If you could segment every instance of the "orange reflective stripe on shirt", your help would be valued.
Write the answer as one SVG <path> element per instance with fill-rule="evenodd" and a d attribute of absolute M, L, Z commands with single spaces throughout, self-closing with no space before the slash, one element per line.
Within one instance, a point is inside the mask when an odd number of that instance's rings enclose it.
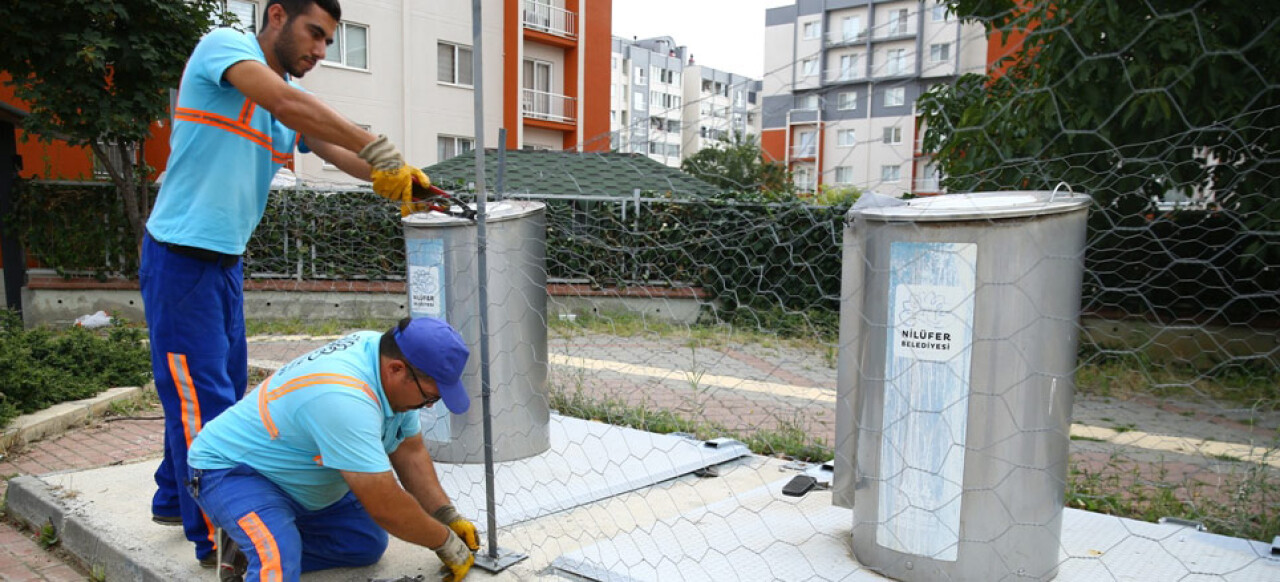
<path fill-rule="evenodd" d="M 272 141 L 266 134 L 252 127 L 247 120 L 236 120 L 211 112 L 187 108 L 178 107 L 175 111 L 175 119 L 212 126 L 229 132 L 244 138 L 268 150 L 272 155 L 273 162 L 284 163 L 292 156 L 291 152 L 281 152 L 274 149 Z M 246 112 L 251 119 L 253 111 L 253 107 L 246 105 L 247 111 L 242 111 L 242 117 Z M 253 103 L 246 100 L 249 105 Z"/>
<path fill-rule="evenodd" d="M 244 124 L 250 124 L 256 105 L 254 102 L 247 98 L 246 98 L 239 117 L 239 121 Z"/>
<path fill-rule="evenodd" d="M 259 387 L 258 405 L 263 424 L 271 438 L 275 439 L 279 436 L 279 432 L 270 414 L 269 403 L 294 391 L 314 385 L 338 385 L 360 390 L 380 407 L 380 402 L 378 398 L 367 384 L 353 377 L 337 374 L 322 373 L 307 375 L 292 379 L 274 389 L 268 390 L 265 383 Z"/>
<path fill-rule="evenodd" d="M 256 512 L 252 512 L 237 520 L 237 523 L 250 539 L 259 559 L 260 567 L 258 579 L 264 582 L 283 582 L 283 575 L 281 558 L 276 540 Z"/>

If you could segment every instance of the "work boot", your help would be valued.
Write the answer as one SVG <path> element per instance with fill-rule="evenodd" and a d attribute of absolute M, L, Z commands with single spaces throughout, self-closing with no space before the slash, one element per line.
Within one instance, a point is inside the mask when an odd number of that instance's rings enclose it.
<path fill-rule="evenodd" d="M 243 582 L 248 564 L 247 558 L 227 532 L 221 528 L 216 528 L 218 542 L 216 550 L 218 557 L 218 570 L 220 582 Z"/>

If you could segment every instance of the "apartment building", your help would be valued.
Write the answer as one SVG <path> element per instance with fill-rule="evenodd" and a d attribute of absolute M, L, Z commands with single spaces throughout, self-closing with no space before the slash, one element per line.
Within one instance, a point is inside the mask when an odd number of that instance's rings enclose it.
<path fill-rule="evenodd" d="M 917 119 L 915 100 L 935 84 L 949 82 L 961 74 L 985 71 L 987 64 L 987 38 L 980 24 L 963 24 L 947 12 L 945 4 L 929 0 L 798 0 L 795 4 L 767 9 L 762 140 L 767 157 L 788 164 L 800 191 L 814 191 L 821 186 L 854 186 L 897 197 L 906 193 L 939 194 L 939 174 L 930 157 L 919 145 L 924 132 Z"/>
<path fill-rule="evenodd" d="M 326 59 L 299 82 L 352 120 L 376 133 L 386 133 L 412 164 L 431 165 L 475 148 L 472 7 L 468 0 L 342 0 L 343 16 Z M 607 86 L 587 80 L 604 78 L 607 71 L 612 12 L 612 0 L 483 0 L 484 118 L 486 147 L 498 146 L 498 128 L 507 129 L 506 149 L 607 150 L 608 143 L 590 138 L 609 132 Z M 353 179 L 314 156 L 297 156 L 295 170 L 301 179 L 314 183 L 349 183 Z M 240 15 L 243 26 L 256 26 L 267 0 L 228 0 L 228 8 Z"/>
<path fill-rule="evenodd" d="M 687 47 L 677 45 L 671 37 L 629 40 L 612 37 L 609 149 L 626 153 L 643 153 L 667 166 L 678 167 L 682 160 L 733 131 L 758 136 L 760 129 L 760 81 L 696 64 Z"/>

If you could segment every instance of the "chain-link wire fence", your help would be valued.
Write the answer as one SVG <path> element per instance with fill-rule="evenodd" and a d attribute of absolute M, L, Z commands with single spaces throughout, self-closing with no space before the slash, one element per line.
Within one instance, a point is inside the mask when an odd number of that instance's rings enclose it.
<path fill-rule="evenodd" d="M 1280 189 L 1280 48 L 1276 8 L 1204 2 L 1118 2 L 1083 0 L 1063 3 L 954 2 L 942 19 L 961 17 L 990 36 L 991 74 L 930 76 L 930 89 L 906 115 L 872 113 L 844 145 L 842 121 L 809 121 L 831 153 L 825 163 L 787 155 L 775 166 L 746 170 L 700 163 L 701 178 L 736 185 L 709 197 L 593 186 L 589 175 L 574 176 L 580 195 L 551 195 L 520 184 L 492 193 L 483 247 L 475 224 L 458 219 L 407 226 L 371 192 L 276 191 L 245 256 L 246 290 L 269 280 L 281 303 L 340 285 L 393 299 L 391 310 L 365 309 L 337 323 L 320 321 L 319 308 L 293 322 L 273 322 L 250 301 L 251 361 L 266 369 L 308 352 L 350 326 L 385 327 L 417 306 L 432 306 L 475 341 L 481 311 L 488 319 L 498 457 L 495 504 L 502 547 L 545 557 L 558 571 L 595 579 L 856 579 L 875 571 L 909 579 L 1043 579 L 1056 570 L 1063 580 L 1280 580 L 1270 543 L 1280 532 Z M 425 423 L 449 493 L 477 521 L 486 510 L 475 406 L 464 418 L 429 415 Z M 1035 232 L 1056 210 L 1000 215 L 957 193 L 1055 190 L 1090 196 L 1078 252 L 1059 247 L 1070 231 Z M 781 131 L 794 136 L 790 109 L 808 94 L 837 109 L 851 83 L 801 85 L 793 72 L 830 45 L 766 73 L 763 117 L 788 119 Z M 910 310 L 933 315 L 939 333 L 955 333 L 941 360 L 892 349 Z M 950 193 L 880 210 L 876 220 L 851 218 L 900 182 L 889 165 Z M 934 18 L 933 3 L 875 2 L 868 10 L 846 5 L 849 17 L 903 10 L 910 23 Z M 802 472 L 836 489 L 795 498 L 780 489 Z M 487 255 L 490 305 L 478 305 L 474 256 Z M 1025 540 L 1047 539 L 1048 566 L 1024 566 Z M 909 209 L 939 199 L 949 220 L 922 220 Z M 1046 285 L 1046 271 L 1079 266 L 1074 286 Z M 857 80 L 866 99 L 909 82 Z M 882 35 L 854 33 L 871 60 Z M 473 358 L 467 382 L 477 396 L 481 365 Z M 1045 209 L 1053 203 L 1040 196 L 1011 203 Z M 893 128 L 917 128 L 904 150 Z M 617 153 L 545 153 L 603 160 Z M 859 156 L 884 161 L 851 171 Z M 833 8 L 820 13 L 831 24 L 845 14 Z M 832 479 L 821 463 L 852 472 Z M 1079 294 L 1078 310 L 1057 311 Z M 855 510 L 831 505 L 844 494 Z M 974 577 L 974 561 L 994 564 Z"/>

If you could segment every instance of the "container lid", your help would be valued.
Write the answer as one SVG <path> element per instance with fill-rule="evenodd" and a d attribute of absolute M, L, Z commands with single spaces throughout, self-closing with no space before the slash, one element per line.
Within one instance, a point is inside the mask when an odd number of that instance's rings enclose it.
<path fill-rule="evenodd" d="M 516 219 L 542 210 L 546 204 L 541 202 L 518 200 L 503 200 L 496 202 L 490 202 L 485 205 L 486 214 L 485 219 L 487 223 Z M 402 223 L 407 227 L 435 227 L 475 225 L 474 221 L 457 216 L 434 211 L 414 213 L 402 218 Z M 473 209 L 477 209 L 476 203 L 466 205 Z"/>
<path fill-rule="evenodd" d="M 1063 213 L 1086 208 L 1091 202 L 1090 196 L 1059 191 L 1054 192 L 1046 191 L 1027 191 L 983 192 L 963 194 L 950 194 L 907 200 L 904 205 L 868 208 L 859 213 L 868 220 L 885 221 L 914 221 L 921 222 L 1013 218 Z"/>

